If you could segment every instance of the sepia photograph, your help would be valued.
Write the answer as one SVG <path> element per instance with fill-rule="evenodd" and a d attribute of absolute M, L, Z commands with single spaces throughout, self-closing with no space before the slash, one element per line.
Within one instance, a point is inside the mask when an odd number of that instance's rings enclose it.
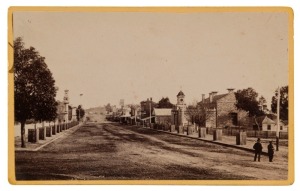
<path fill-rule="evenodd" d="M 228 185 L 292 185 L 294 180 L 294 90 L 293 9 L 284 7 L 103 7 L 11 7 L 8 14 L 9 44 L 9 178 L 10 184 L 103 184 Z"/>

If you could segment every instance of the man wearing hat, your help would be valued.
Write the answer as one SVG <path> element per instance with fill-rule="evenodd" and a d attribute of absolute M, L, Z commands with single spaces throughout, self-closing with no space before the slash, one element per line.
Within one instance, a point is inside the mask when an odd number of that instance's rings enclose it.
<path fill-rule="evenodd" d="M 254 144 L 253 148 L 255 151 L 255 152 L 254 160 L 255 162 L 258 157 L 258 162 L 260 162 L 260 158 L 261 154 L 263 148 L 260 142 L 260 138 L 258 138 L 256 143 Z"/>
<path fill-rule="evenodd" d="M 272 159 L 273 161 L 274 152 L 274 148 L 272 144 L 272 141 L 270 141 L 268 147 L 269 162 L 273 162 Z"/>

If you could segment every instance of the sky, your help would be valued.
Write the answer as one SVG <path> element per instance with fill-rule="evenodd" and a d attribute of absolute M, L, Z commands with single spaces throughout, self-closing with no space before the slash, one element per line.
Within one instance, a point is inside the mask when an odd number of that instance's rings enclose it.
<path fill-rule="evenodd" d="M 288 68 L 288 12 L 196 12 L 183 13 L 141 12 L 52 12 L 40 11 L 38 12 L 13 12 L 13 31 L 14 37 L 22 37 L 26 47 L 33 46 L 46 58 L 46 63 L 52 72 L 58 88 L 57 99 L 62 101 L 65 89 L 69 89 L 70 103 L 75 106 L 82 104 L 84 108 L 95 107 L 109 103 L 118 105 L 120 99 L 124 99 L 126 104 L 138 103 L 151 97 L 156 103 L 163 97 L 169 97 L 172 103 L 176 103 L 176 95 L 181 89 L 186 96 L 186 104 L 191 103 L 196 100 L 200 102 L 202 93 L 207 97 L 209 92 L 216 91 L 220 94 L 227 92 L 226 88 L 243 89 L 251 87 L 267 99 L 269 109 L 271 99 L 277 87 L 287 85 L 289 73 Z"/>

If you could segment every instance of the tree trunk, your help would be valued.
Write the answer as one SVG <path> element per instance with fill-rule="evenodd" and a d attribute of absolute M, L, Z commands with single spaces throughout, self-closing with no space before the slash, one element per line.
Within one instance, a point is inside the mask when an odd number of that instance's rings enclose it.
<path fill-rule="evenodd" d="M 24 148 L 26 147 L 25 142 L 25 121 L 22 121 L 21 124 L 21 147 Z"/>

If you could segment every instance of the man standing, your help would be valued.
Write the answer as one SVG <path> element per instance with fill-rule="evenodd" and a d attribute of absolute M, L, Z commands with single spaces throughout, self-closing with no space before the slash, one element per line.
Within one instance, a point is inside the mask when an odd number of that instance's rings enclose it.
<path fill-rule="evenodd" d="M 255 153 L 254 160 L 255 162 L 258 157 L 258 162 L 260 162 L 260 158 L 261 154 L 263 148 L 260 142 L 260 138 L 258 138 L 256 143 L 255 143 L 253 147 L 255 149 Z"/>
<path fill-rule="evenodd" d="M 270 141 L 268 146 L 268 150 L 269 162 L 272 162 L 274 153 L 274 148 L 272 144 L 272 141 Z"/>

